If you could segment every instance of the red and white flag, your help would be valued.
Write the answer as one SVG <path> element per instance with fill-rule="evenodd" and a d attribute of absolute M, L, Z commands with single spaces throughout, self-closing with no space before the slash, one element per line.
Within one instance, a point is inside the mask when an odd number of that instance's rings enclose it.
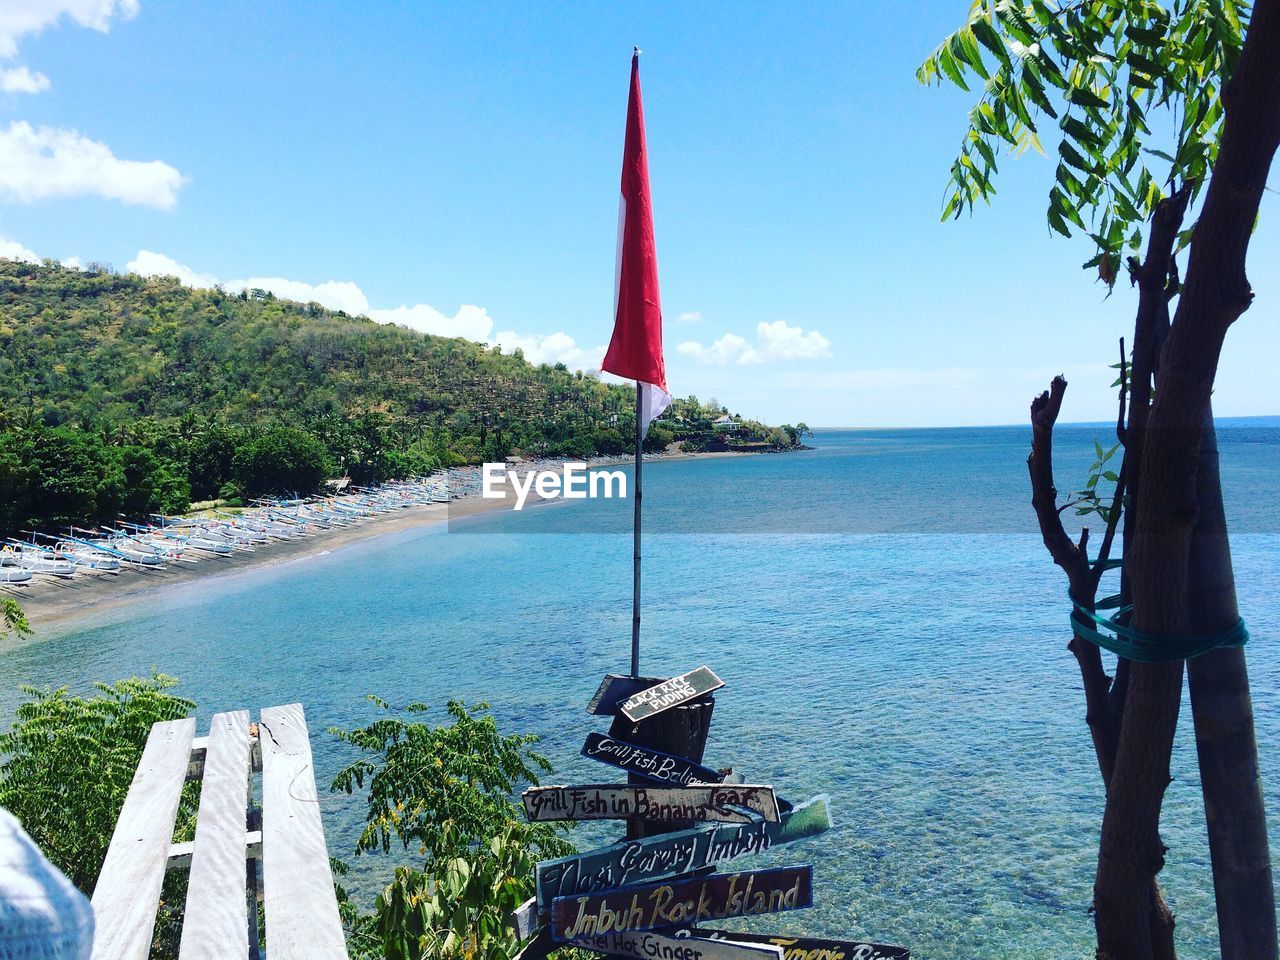
<path fill-rule="evenodd" d="M 622 170 L 615 283 L 615 327 L 601 369 L 621 377 L 636 380 L 640 388 L 638 414 L 642 438 L 647 433 L 650 423 L 670 405 L 662 347 L 662 321 L 641 96 L 637 49 L 633 57 Z"/>

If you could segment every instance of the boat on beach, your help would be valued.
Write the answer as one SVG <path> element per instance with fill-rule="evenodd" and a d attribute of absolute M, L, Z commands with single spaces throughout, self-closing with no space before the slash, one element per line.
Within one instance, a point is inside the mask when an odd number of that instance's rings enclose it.
<path fill-rule="evenodd" d="M 61 532 L 22 531 L 31 541 L 11 541 L 3 547 L 0 585 L 23 585 L 37 578 L 72 579 L 78 574 L 117 574 L 128 571 L 157 572 L 176 564 L 197 564 L 202 560 L 231 558 L 277 542 L 292 542 L 359 525 L 375 517 L 446 502 L 479 493 L 481 478 L 477 467 L 452 468 L 443 475 L 390 482 L 381 486 L 353 488 L 330 496 L 275 498 L 261 498 L 245 509 L 225 508 L 194 516 L 170 516 L 154 514 L 142 522 L 121 518 L 116 523 L 89 530 L 72 526 Z"/>
<path fill-rule="evenodd" d="M 70 579 L 76 575 L 76 567 L 70 561 L 57 555 L 52 551 L 19 541 L 12 541 L 4 548 L 10 557 L 13 564 L 35 574 L 63 579 Z"/>
<path fill-rule="evenodd" d="M 27 569 L 15 566 L 0 566 L 0 585 L 12 586 L 23 585 L 31 581 L 33 577 L 33 573 Z"/>

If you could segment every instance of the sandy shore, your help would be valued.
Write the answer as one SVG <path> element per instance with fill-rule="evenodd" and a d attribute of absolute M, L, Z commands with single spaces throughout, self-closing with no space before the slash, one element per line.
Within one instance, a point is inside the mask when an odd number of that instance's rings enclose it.
<path fill-rule="evenodd" d="M 254 553 L 236 553 L 223 557 L 203 558 L 196 564 L 177 563 L 155 570 L 124 569 L 117 574 L 80 572 L 71 581 L 38 576 L 27 587 L 12 589 L 2 595 L 16 597 L 37 633 L 43 625 L 76 619 L 142 600 L 172 586 L 233 574 L 249 568 L 276 565 L 312 556 L 392 533 L 454 521 L 476 514 L 511 508 L 514 504 L 514 493 L 508 490 L 504 499 L 484 499 L 478 496 L 462 498 L 449 504 L 419 506 L 370 517 L 357 525 L 317 531 L 314 536 L 294 541 L 274 541 L 258 546 Z M 749 456 L 756 454 L 732 453 L 670 454 L 646 460 L 646 464 L 681 460 Z M 609 461 L 598 466 L 613 467 L 619 464 Z M 531 491 L 530 500 L 539 499 Z"/>

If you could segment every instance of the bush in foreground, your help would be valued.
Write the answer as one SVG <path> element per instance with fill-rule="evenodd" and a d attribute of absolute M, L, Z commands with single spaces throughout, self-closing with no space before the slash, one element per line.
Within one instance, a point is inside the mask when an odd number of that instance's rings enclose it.
<path fill-rule="evenodd" d="M 573 852 L 561 825 L 527 824 L 513 797 L 522 784 L 536 784 L 538 775 L 551 772 L 550 762 L 533 750 L 536 735 L 502 735 L 485 704 L 448 703 L 449 724 L 433 726 L 415 718 L 429 708 L 413 703 L 398 717 L 384 701 L 369 697 L 386 714 L 363 728 L 330 731 L 362 754 L 336 776 L 333 791 L 367 791 L 366 825 L 357 842 L 356 855 L 414 850 L 414 863 L 399 866 L 370 912 L 363 912 L 337 887 L 352 956 L 364 960 L 509 960 L 521 946 L 507 922 L 509 913 L 532 895 L 534 863 Z M 178 680 L 158 674 L 96 686 L 97 696 L 71 696 L 66 689 L 22 688 L 28 699 L 19 706 L 12 730 L 0 736 L 0 805 L 12 811 L 48 857 L 87 895 L 93 892 L 117 820 L 153 723 L 189 716 L 196 704 L 171 692 Z M 157 958 L 176 954 L 186 876 L 175 873 L 168 878 L 151 955 Z M 187 785 L 177 819 L 177 835 L 190 839 L 198 800 L 197 784 Z M 333 862 L 338 877 L 347 872 L 345 863 Z"/>

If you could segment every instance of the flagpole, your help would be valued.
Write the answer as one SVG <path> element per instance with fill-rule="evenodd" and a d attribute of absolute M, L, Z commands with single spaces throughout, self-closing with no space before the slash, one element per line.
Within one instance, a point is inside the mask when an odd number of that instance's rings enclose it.
<path fill-rule="evenodd" d="M 636 383 L 635 447 L 633 547 L 633 600 L 631 654 L 631 677 L 639 677 L 640 602 L 641 590 L 641 533 L 642 501 L 641 478 L 643 451 L 643 434 L 641 426 L 642 419 L 641 414 L 643 399 L 641 382 Z"/>

